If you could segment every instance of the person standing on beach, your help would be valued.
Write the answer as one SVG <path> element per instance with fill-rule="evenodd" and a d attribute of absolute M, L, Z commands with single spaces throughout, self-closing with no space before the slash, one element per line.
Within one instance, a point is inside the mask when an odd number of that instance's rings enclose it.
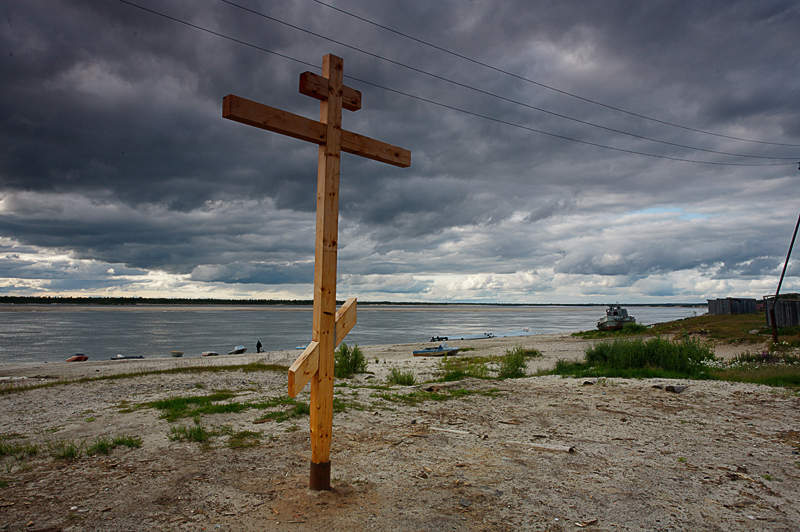
<path fill-rule="evenodd" d="M 261 353 L 262 348 L 262 344 L 259 337 L 256 344 L 257 353 Z"/>

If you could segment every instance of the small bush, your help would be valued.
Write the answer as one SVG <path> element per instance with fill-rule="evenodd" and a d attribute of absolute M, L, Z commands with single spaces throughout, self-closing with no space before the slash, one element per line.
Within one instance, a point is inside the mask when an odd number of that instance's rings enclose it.
<path fill-rule="evenodd" d="M 500 368 L 498 374 L 498 378 L 502 379 L 515 378 L 520 378 L 525 376 L 527 367 L 525 354 L 521 348 L 515 348 L 512 350 L 507 351 L 501 362 Z"/>
<path fill-rule="evenodd" d="M 91 456 L 98 454 L 108 455 L 114 447 L 112 440 L 104 437 L 101 437 L 86 449 L 86 455 Z"/>
<path fill-rule="evenodd" d="M 342 343 L 335 353 L 335 364 L 334 375 L 338 378 L 348 378 L 357 373 L 365 373 L 367 369 L 367 362 L 360 348 L 356 344 L 353 348 L 348 347 L 346 343 Z"/>
<path fill-rule="evenodd" d="M 137 436 L 124 435 L 114 438 L 112 443 L 115 447 L 119 446 L 123 446 L 131 448 L 140 448 L 142 445 L 142 438 Z"/>
<path fill-rule="evenodd" d="M 34 444 L 26 443 L 11 443 L 0 440 L 0 457 L 7 456 L 14 456 L 17 460 L 21 460 L 22 458 L 35 456 L 39 451 L 38 447 Z"/>
<path fill-rule="evenodd" d="M 67 441 L 59 441 L 50 444 L 50 451 L 51 455 L 59 459 L 71 460 L 80 457 L 82 453 L 81 447 L 73 442 Z"/>
<path fill-rule="evenodd" d="M 200 425 L 195 425 L 191 427 L 182 426 L 172 427 L 170 432 L 169 439 L 173 441 L 189 441 L 201 443 L 208 442 L 212 436 L 211 432 Z"/>
<path fill-rule="evenodd" d="M 405 372 L 401 371 L 397 368 L 392 368 L 392 369 L 386 381 L 390 384 L 394 384 L 406 386 L 414 385 L 416 382 L 415 377 L 413 373 L 409 371 Z"/>
<path fill-rule="evenodd" d="M 586 350 L 585 360 L 588 365 L 617 369 L 633 369 L 646 368 L 667 370 L 682 373 L 690 376 L 705 373 L 705 362 L 713 360 L 714 356 L 709 346 L 696 339 L 686 338 L 676 342 L 672 342 L 659 338 L 654 338 L 646 341 L 638 340 L 616 340 L 612 343 L 604 342 Z"/>

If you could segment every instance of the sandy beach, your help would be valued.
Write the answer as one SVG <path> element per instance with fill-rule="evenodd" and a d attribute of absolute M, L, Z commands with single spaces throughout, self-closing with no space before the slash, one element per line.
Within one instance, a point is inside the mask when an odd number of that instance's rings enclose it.
<path fill-rule="evenodd" d="M 196 420 L 215 435 L 205 444 L 170 439 L 176 427 L 193 427 L 193 418 L 162 419 L 162 411 L 146 403 L 175 397 L 204 396 L 223 389 L 230 394 L 225 401 L 251 405 L 286 396 L 286 371 L 171 372 L 69 383 L 0 395 L 0 443 L 6 448 L 37 445 L 36 456 L 0 456 L 0 530 L 134 530 L 152 528 L 171 530 L 360 530 L 535 530 L 618 529 L 793 530 L 800 526 L 800 396 L 784 389 L 723 382 L 532 377 L 500 381 L 474 379 L 452 382 L 385 387 L 386 376 L 393 367 L 414 373 L 418 383 L 434 378 L 440 359 L 411 357 L 411 350 L 430 344 L 361 346 L 369 363 L 368 373 L 337 381 L 335 394 L 343 409 L 335 414 L 332 453 L 332 492 L 312 492 L 307 489 L 310 452 L 307 416 L 263 423 L 264 413 L 287 408 L 244 407 L 241 411 L 199 415 Z M 227 365 L 257 362 L 288 365 L 300 352 L 295 350 L 206 358 L 155 359 L 0 366 L 0 385 L 7 387 L 203 365 Z M 459 356 L 502 355 L 510 346 L 536 347 L 544 356 L 529 362 L 528 373 L 551 366 L 559 359 L 581 359 L 589 341 L 558 335 L 449 342 L 474 349 Z M 100 438 L 127 435 L 141 437 L 141 447 L 117 446 L 108 455 L 84 452 Z M 84 453 L 72 460 L 52 457 L 48 449 L 59 441 L 83 445 Z M 728 357 L 745 350 L 741 347 L 718 347 L 718 355 Z M 233 445 L 235 435 L 250 434 L 249 445 Z M 681 394 L 666 391 L 668 385 L 688 386 Z M 308 401 L 307 389 L 298 399 Z"/>

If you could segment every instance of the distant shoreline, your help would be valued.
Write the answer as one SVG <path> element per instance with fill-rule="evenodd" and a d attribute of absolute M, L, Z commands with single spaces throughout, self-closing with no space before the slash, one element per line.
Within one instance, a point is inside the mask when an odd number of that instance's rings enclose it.
<path fill-rule="evenodd" d="M 130 297 L 91 297 L 7 296 L 0 296 L 0 305 L 61 305 L 84 306 L 201 306 L 312 306 L 313 300 L 234 299 L 152 298 Z M 453 302 L 411 302 L 365 301 L 358 300 L 358 305 L 363 306 L 433 306 L 512 307 L 578 307 L 593 306 L 604 307 L 609 303 L 505 303 Z M 693 302 L 691 303 L 619 303 L 628 307 L 705 307 L 707 303 Z M 337 301 L 338 305 L 345 301 Z"/>

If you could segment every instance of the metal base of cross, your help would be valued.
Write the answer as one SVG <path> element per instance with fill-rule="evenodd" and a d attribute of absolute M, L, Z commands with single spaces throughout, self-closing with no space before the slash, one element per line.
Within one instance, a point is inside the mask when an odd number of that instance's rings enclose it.
<path fill-rule="evenodd" d="M 310 462 L 310 477 L 309 488 L 316 491 L 325 490 L 331 490 L 330 479 L 331 463 L 330 461 L 323 463 L 319 463 Z"/>

